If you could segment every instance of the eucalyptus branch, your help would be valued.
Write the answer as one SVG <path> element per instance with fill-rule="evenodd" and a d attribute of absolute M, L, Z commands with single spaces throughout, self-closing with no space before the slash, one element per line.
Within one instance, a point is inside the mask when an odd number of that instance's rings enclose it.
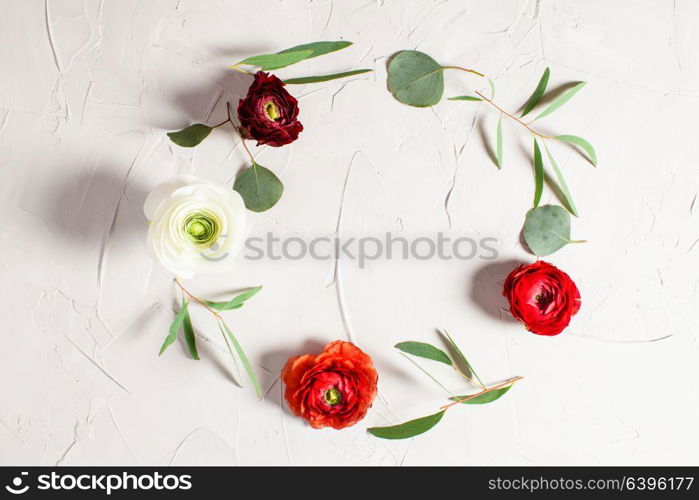
<path fill-rule="evenodd" d="M 526 123 L 521 120 L 512 114 L 506 111 L 495 103 L 493 100 L 486 97 L 479 91 L 474 91 L 482 100 L 488 103 L 494 107 L 503 114 L 508 117 L 515 121 L 527 129 L 531 133 L 536 136 L 542 139 L 552 139 L 555 137 L 545 135 L 540 133 L 533 129 Z"/>
<path fill-rule="evenodd" d="M 408 359 L 452 396 L 448 398 L 453 402 L 440 408 L 436 413 L 387 427 L 377 427 L 367 428 L 368 432 L 377 437 L 387 439 L 404 439 L 413 437 L 429 430 L 439 423 L 447 410 L 457 404 L 475 400 L 472 404 L 482 404 L 491 403 L 503 396 L 514 383 L 522 379 L 522 376 L 514 377 L 491 387 L 486 387 L 473 369 L 471 365 L 445 329 L 441 333 L 447 338 L 453 349 L 450 355 L 438 348 L 428 343 L 413 341 L 400 342 L 394 346 Z M 450 365 L 459 373 L 472 383 L 478 385 L 462 371 L 457 368 L 460 361 L 464 364 L 478 381 L 482 390 L 478 393 L 467 396 L 456 396 L 419 365 L 404 353 L 438 362 L 443 364 Z M 492 392 L 489 397 L 482 397 Z M 500 388 L 501 391 L 493 393 Z"/>
<path fill-rule="evenodd" d="M 522 376 L 518 376 L 510 379 L 502 383 L 489 388 L 487 388 L 480 392 L 469 396 L 465 398 L 459 399 L 447 405 L 441 407 L 440 410 L 445 410 L 455 405 L 469 401 L 485 394 L 493 391 L 499 389 L 512 385 L 523 378 Z"/>
<path fill-rule="evenodd" d="M 223 317 L 217 312 L 213 309 L 202 299 L 194 295 L 185 288 L 183 286 L 177 278 L 175 278 L 175 282 L 179 287 L 182 291 L 184 293 L 192 299 L 199 303 L 215 316 L 218 320 L 223 321 Z"/>

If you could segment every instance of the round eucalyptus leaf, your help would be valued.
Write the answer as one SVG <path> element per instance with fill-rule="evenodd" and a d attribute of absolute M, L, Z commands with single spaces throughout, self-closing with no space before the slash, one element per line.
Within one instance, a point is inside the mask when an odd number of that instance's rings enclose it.
<path fill-rule="evenodd" d="M 234 184 L 233 189 L 241 195 L 247 209 L 256 212 L 263 212 L 275 205 L 282 195 L 284 187 L 282 183 L 276 175 L 268 169 L 258 164 L 253 162 L 251 166 L 242 172 L 237 178 Z"/>
<path fill-rule="evenodd" d="M 389 62 L 387 84 L 389 90 L 398 101 L 411 106 L 420 107 L 428 107 L 437 104 L 442 97 L 444 89 L 443 67 L 428 55 L 422 52 L 411 50 L 399 52 Z"/>
<path fill-rule="evenodd" d="M 531 252 L 538 256 L 546 256 L 551 254 L 570 243 L 570 215 L 565 209 L 559 206 L 551 205 L 545 205 L 530 210 L 527 214 L 523 230 L 524 239 Z"/>

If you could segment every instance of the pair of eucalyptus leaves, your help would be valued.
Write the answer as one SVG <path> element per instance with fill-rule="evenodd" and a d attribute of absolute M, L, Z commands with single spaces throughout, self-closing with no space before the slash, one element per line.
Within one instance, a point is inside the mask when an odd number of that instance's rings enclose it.
<path fill-rule="evenodd" d="M 540 133 L 531 126 L 533 122 L 549 115 L 567 103 L 587 83 L 578 82 L 562 87 L 564 91 L 545 94 L 550 76 L 550 69 L 546 68 L 532 94 L 522 107 L 518 115 L 506 111 L 494 102 L 495 85 L 489 78 L 490 96 L 486 96 L 483 92 L 475 91 L 473 95 L 464 95 L 447 98 L 452 101 L 486 102 L 500 114 L 496 129 L 495 150 L 495 162 L 498 169 L 503 167 L 503 138 L 502 123 L 503 117 L 513 120 L 529 132 L 533 138 L 534 193 L 533 206 L 527 213 L 523 229 L 523 237 L 530 250 L 537 256 L 549 255 L 570 243 L 579 243 L 570 238 L 570 214 L 579 216 L 568 185 L 547 145 L 547 141 L 565 142 L 579 148 L 593 166 L 597 166 L 597 157 L 593 146 L 584 138 L 568 134 L 552 136 Z M 396 53 L 389 62 L 387 83 L 389 91 L 401 103 L 420 108 L 433 106 L 441 101 L 444 93 L 444 71 L 449 70 L 459 70 L 481 77 L 485 75 L 474 70 L 455 66 L 444 66 L 423 52 L 409 50 Z M 540 205 L 545 181 L 549 184 L 563 205 Z M 522 119 L 544 102 L 549 104 L 533 119 L 526 122 Z M 545 152 L 556 179 L 551 178 L 546 175 L 542 153 L 542 147 Z"/>
<path fill-rule="evenodd" d="M 193 124 L 181 130 L 167 134 L 174 143 L 182 147 L 194 147 L 201 143 L 214 129 L 230 123 L 239 135 L 242 143 L 250 159 L 250 167 L 245 169 L 237 176 L 233 188 L 242 196 L 247 209 L 256 212 L 263 212 L 274 206 L 282 196 L 284 189 L 283 183 L 271 170 L 259 164 L 245 144 L 245 136 L 231 115 L 231 105 L 227 103 L 227 120 L 213 126 L 200 123 Z M 240 66 L 257 67 L 261 71 L 269 71 L 281 69 L 300 62 L 338 51 L 351 46 L 353 42 L 343 41 L 322 41 L 295 46 L 276 53 L 258 55 L 247 58 L 230 67 L 235 70 L 246 74 L 254 75 Z M 357 69 L 338 73 L 285 79 L 282 82 L 287 85 L 301 85 L 325 82 L 357 75 L 373 71 L 369 69 Z"/>
<path fill-rule="evenodd" d="M 428 431 L 439 423 L 448 409 L 454 406 L 462 404 L 469 405 L 479 405 L 486 404 L 496 401 L 506 394 L 515 383 L 524 377 L 519 376 L 511 378 L 498 384 L 488 387 L 484 384 L 467 359 L 448 333 L 444 330 L 441 334 L 446 343 L 449 353 L 427 343 L 411 341 L 401 342 L 395 346 L 404 356 L 445 391 L 449 394 L 450 403 L 443 406 L 436 413 L 408 421 L 397 425 L 385 427 L 373 427 L 366 430 L 374 436 L 385 439 L 405 439 L 413 437 Z M 470 383 L 480 388 L 479 392 L 472 394 L 456 395 L 449 390 L 430 373 L 408 356 L 409 355 L 437 362 L 451 367 L 462 377 Z"/>

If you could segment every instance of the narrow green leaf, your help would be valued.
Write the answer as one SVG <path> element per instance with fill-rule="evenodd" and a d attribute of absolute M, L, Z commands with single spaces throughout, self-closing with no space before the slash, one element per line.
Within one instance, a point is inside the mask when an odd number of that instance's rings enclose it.
<path fill-rule="evenodd" d="M 595 150 L 591 144 L 586 140 L 584 138 L 572 135 L 560 135 L 553 138 L 558 140 L 563 141 L 574 144 L 578 146 L 584 150 L 587 154 L 589 159 L 593 166 L 597 166 L 597 158 Z"/>
<path fill-rule="evenodd" d="M 497 126 L 496 152 L 497 164 L 498 168 L 502 168 L 503 158 L 503 143 L 502 120 L 502 115 L 500 115 Z"/>
<path fill-rule="evenodd" d="M 403 352 L 416 356 L 440 362 L 451 366 L 452 362 L 448 355 L 443 351 L 427 343 L 412 341 L 397 343 L 394 347 Z"/>
<path fill-rule="evenodd" d="M 388 67 L 387 85 L 389 90 L 397 100 L 405 104 L 416 107 L 429 107 L 438 103 L 442 97 L 444 88 L 443 67 L 428 55 L 422 52 L 411 50 L 407 50 L 398 53 L 392 57 Z"/>
<path fill-rule="evenodd" d="M 491 100 L 494 99 L 495 95 L 495 85 L 492 79 L 489 78 L 488 81 L 491 91 Z"/>
<path fill-rule="evenodd" d="M 549 255 L 570 243 L 570 215 L 564 208 L 554 205 L 546 205 L 528 210 L 523 229 L 523 236 L 526 243 L 530 250 L 536 255 L 541 257 Z"/>
<path fill-rule="evenodd" d="M 295 78 L 288 79 L 284 80 L 284 83 L 289 84 L 306 84 L 330 81 L 331 80 L 343 78 L 360 74 L 361 74 L 373 71 L 370 69 L 359 69 L 350 71 L 333 74 L 315 76 Z"/>
<path fill-rule="evenodd" d="M 481 98 L 467 95 L 462 95 L 464 96 L 457 96 L 448 98 L 448 100 L 457 101 L 482 101 L 482 99 Z"/>
<path fill-rule="evenodd" d="M 535 90 L 528 100 L 525 105 L 521 116 L 523 117 L 529 113 L 538 103 L 545 91 L 547 86 L 550 74 L 550 69 L 547 67 L 541 77 Z"/>
<path fill-rule="evenodd" d="M 558 97 L 541 113 L 534 119 L 537 120 L 546 116 L 562 106 L 570 100 L 587 82 L 579 82 L 573 87 L 569 89 L 562 94 Z"/>
<path fill-rule="evenodd" d="M 535 191 L 533 205 L 534 209 L 538 207 L 543 192 L 544 174 L 544 170 L 541 152 L 536 139 L 534 139 L 534 156 L 535 178 Z"/>
<path fill-rule="evenodd" d="M 197 350 L 196 344 L 196 340 L 192 325 L 190 315 L 187 309 L 183 322 L 183 327 L 184 337 L 187 344 L 190 355 L 192 359 L 198 360 L 200 359 Z"/>
<path fill-rule="evenodd" d="M 182 147 L 193 147 L 201 143 L 211 132 L 213 128 L 203 124 L 193 124 L 179 131 L 167 133 L 168 137 L 176 144 Z"/>
<path fill-rule="evenodd" d="M 188 302 L 183 299 L 181 308 L 179 312 L 178 312 L 169 328 L 169 332 L 159 352 L 159 356 L 163 354 L 168 347 L 177 340 L 178 335 L 179 331 L 182 326 L 184 319 L 187 314 Z"/>
<path fill-rule="evenodd" d="M 492 402 L 498 399 L 504 395 L 512 386 L 508 386 L 503 388 L 497 389 L 483 394 L 474 398 L 460 402 L 463 404 L 484 404 Z M 458 401 L 469 397 L 472 395 L 464 395 L 451 397 L 449 399 L 453 401 Z"/>
<path fill-rule="evenodd" d="M 409 356 L 403 352 L 399 353 L 415 366 L 428 377 L 445 391 L 449 394 L 454 394 L 447 388 L 435 377 Z"/>
<path fill-rule="evenodd" d="M 249 57 L 235 65 L 246 65 L 259 66 L 263 71 L 282 68 L 299 62 L 310 57 L 313 52 L 310 50 L 300 50 L 271 54 L 266 54 Z"/>
<path fill-rule="evenodd" d="M 552 167 L 557 177 L 558 182 L 562 193 L 564 197 L 564 202 L 567 206 L 573 215 L 577 216 L 578 214 L 577 210 L 573 201 L 572 196 L 570 192 L 567 184 L 557 164 L 545 143 L 544 144 L 545 150 Z"/>
<path fill-rule="evenodd" d="M 246 208 L 255 212 L 263 212 L 275 205 L 280 198 L 284 189 L 283 185 L 277 176 L 270 170 L 254 162 L 253 162 L 250 168 L 246 169 L 239 175 L 234 184 L 233 189 L 241 195 L 245 203 Z"/>
<path fill-rule="evenodd" d="M 256 393 L 259 398 L 262 395 L 261 388 L 250 363 L 241 346 L 237 339 L 228 327 L 225 322 L 219 321 L 219 326 L 223 332 L 224 330 L 230 340 L 233 344 L 237 354 L 241 361 L 249 378 L 253 385 Z"/>
<path fill-rule="evenodd" d="M 295 46 L 279 52 L 281 54 L 292 52 L 305 51 L 309 51 L 312 53 L 307 57 L 308 59 L 317 57 L 346 48 L 352 45 L 352 42 L 346 41 L 322 41 L 318 42 L 314 42 Z"/>
<path fill-rule="evenodd" d="M 449 334 L 446 330 L 442 330 L 447 339 L 452 349 L 453 353 L 457 358 L 456 363 L 454 363 L 454 367 L 460 372 L 462 371 L 459 365 L 461 365 L 473 376 L 477 379 L 481 386 L 485 387 L 482 381 L 478 375 L 475 371 L 470 363 Z"/>
<path fill-rule="evenodd" d="M 237 309 L 243 306 L 246 301 L 251 298 L 261 290 L 263 286 L 259 286 L 246 291 L 241 293 L 230 300 L 221 302 L 206 301 L 207 305 L 217 310 L 222 311 L 228 310 Z"/>
<path fill-rule="evenodd" d="M 377 437 L 385 439 L 404 439 L 413 437 L 423 433 L 434 427 L 442 418 L 446 410 L 443 410 L 438 413 L 409 421 L 398 425 L 386 427 L 374 427 L 366 429 L 368 432 Z"/>

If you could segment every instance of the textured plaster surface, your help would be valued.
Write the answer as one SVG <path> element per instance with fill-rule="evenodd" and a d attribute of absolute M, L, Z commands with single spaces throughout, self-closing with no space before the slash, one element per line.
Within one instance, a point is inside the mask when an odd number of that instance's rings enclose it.
<path fill-rule="evenodd" d="M 245 1 L 183 0 L 1 0 L 0 5 L 0 334 L 0 464 L 386 464 L 697 464 L 699 456 L 698 322 L 699 250 L 699 165 L 696 152 L 699 109 L 699 3 L 690 0 L 644 1 L 269 0 Z M 304 132 L 292 147 L 253 149 L 259 161 L 277 173 L 287 188 L 279 204 L 264 214 L 251 214 L 254 235 L 352 237 L 390 232 L 409 238 L 437 234 L 498 238 L 496 261 L 371 261 L 361 270 L 355 261 L 242 261 L 234 273 L 188 280 L 190 290 L 212 298 L 261 283 L 265 289 L 242 309 L 226 313 L 262 380 L 264 399 L 234 385 L 232 365 L 212 317 L 192 306 L 202 359 L 192 362 L 179 342 L 160 358 L 157 354 L 179 299 L 170 274 L 147 256 L 142 205 L 147 192 L 170 175 L 186 173 L 231 185 L 247 157 L 230 130 L 218 129 L 197 149 L 174 147 L 164 133 L 197 121 L 216 123 L 225 118 L 225 101 L 237 102 L 251 80 L 226 66 L 247 56 L 310 41 L 353 40 L 352 48 L 279 71 L 287 77 L 367 67 L 375 72 L 345 80 L 290 89 L 299 98 Z M 534 260 L 519 243 L 519 231 L 532 198 L 531 139 L 518 125 L 505 121 L 505 167 L 499 172 L 488 157 L 498 116 L 486 104 L 445 101 L 430 109 L 413 109 L 397 103 L 385 89 L 387 56 L 409 47 L 425 51 L 443 63 L 477 68 L 495 80 L 498 103 L 513 111 L 523 103 L 546 66 L 552 68 L 552 86 L 585 79 L 587 88 L 539 125 L 545 132 L 583 135 L 595 145 L 601 162 L 596 169 L 564 145 L 553 148 L 582 215 L 573 222 L 573 237 L 590 242 L 567 247 L 548 259 L 571 274 L 581 290 L 584 305 L 566 333 L 553 339 L 528 334 L 502 310 L 501 281 L 516 262 Z M 314 351 L 333 339 L 351 339 L 373 356 L 380 374 L 380 396 L 364 421 L 347 431 L 312 430 L 281 405 L 280 367 L 290 355 Z M 495 405 L 453 408 L 433 431 L 412 441 L 382 441 L 365 433 L 366 426 L 387 425 L 433 412 L 445 402 L 443 392 L 392 348 L 396 342 L 412 339 L 437 343 L 436 327 L 449 329 L 488 383 L 523 374 L 526 379 Z M 446 96 L 487 88 L 481 79 L 451 71 L 446 77 Z M 453 391 L 469 392 L 446 367 L 432 369 Z M 543 202 L 557 201 L 546 189 Z"/>

